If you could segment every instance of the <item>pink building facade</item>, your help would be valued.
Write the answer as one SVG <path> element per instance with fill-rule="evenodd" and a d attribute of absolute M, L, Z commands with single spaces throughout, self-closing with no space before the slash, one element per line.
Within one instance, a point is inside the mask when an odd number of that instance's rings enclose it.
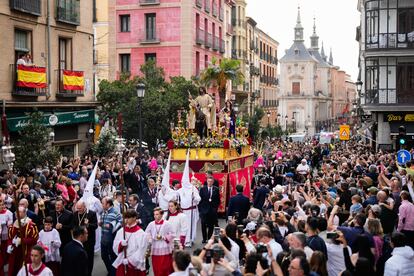
<path fill-rule="evenodd" d="M 225 52 L 224 35 L 225 37 L 224 6 L 228 4 L 223 0 L 109 0 L 109 9 L 110 26 L 109 35 L 109 48 L 110 80 L 117 79 L 122 72 L 134 75 L 140 75 L 140 66 L 150 59 L 156 60 L 157 66 L 163 67 L 167 80 L 172 76 L 183 76 L 188 79 L 192 76 L 197 75 L 209 64 L 214 56 L 218 60 L 222 59 Z"/>

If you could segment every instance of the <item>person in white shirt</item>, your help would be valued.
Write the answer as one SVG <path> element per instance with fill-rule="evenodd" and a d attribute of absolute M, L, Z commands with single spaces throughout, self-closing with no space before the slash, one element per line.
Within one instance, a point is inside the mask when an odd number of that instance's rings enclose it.
<path fill-rule="evenodd" d="M 340 243 L 334 240 L 329 239 L 326 243 L 327 253 L 328 257 L 327 266 L 328 275 L 331 276 L 335 276 L 340 275 L 340 272 L 344 271 L 346 268 L 344 257 L 343 249 L 343 245 Z M 347 246 L 348 251 L 350 256 L 352 255 L 351 247 Z"/>
<path fill-rule="evenodd" d="M 170 223 L 172 227 L 174 236 L 180 239 L 180 242 L 183 247 L 185 246 L 186 235 L 188 231 L 188 224 L 186 215 L 183 214 L 179 205 L 177 201 L 173 200 L 169 202 L 168 212 L 164 214 L 164 219 Z"/>
<path fill-rule="evenodd" d="M 297 249 L 299 249 L 305 252 L 307 258 L 309 261 L 313 253 L 313 250 L 306 245 L 306 236 L 304 233 L 300 232 L 295 232 L 293 233 L 292 233 L 287 236 L 287 240 L 290 248 Z"/>
<path fill-rule="evenodd" d="M 26 54 L 20 54 L 18 59 L 16 63 L 18 65 L 25 65 L 27 64 L 26 59 Z"/>
<path fill-rule="evenodd" d="M 56 229 L 53 228 L 53 218 L 49 216 L 45 218 L 44 225 L 44 229 L 39 232 L 38 244 L 48 249 L 45 255 L 45 265 L 51 269 L 55 275 L 58 275 L 59 271 L 61 257 L 60 259 L 60 251 L 59 251 L 61 244 L 59 233 Z"/>
<path fill-rule="evenodd" d="M 17 276 L 52 276 L 54 275 L 50 269 L 44 264 L 42 262 L 42 258 L 44 257 L 45 251 L 41 246 L 37 245 L 36 245 L 32 247 L 30 259 L 31 259 L 31 263 L 30 264 L 26 264 L 26 268 L 22 267 L 18 273 Z M 26 271 L 27 268 L 27 273 Z"/>
<path fill-rule="evenodd" d="M 272 257 L 275 261 L 278 254 L 283 251 L 283 250 L 282 246 L 273 239 L 273 236 L 270 230 L 267 226 L 262 226 L 257 230 L 256 234 L 258 241 L 258 243 L 269 246 L 272 251 Z M 246 248 L 249 253 L 254 252 L 256 252 L 256 249 L 251 242 L 246 243 Z M 271 265 L 272 260 L 268 255 L 267 257 L 269 265 Z"/>
<path fill-rule="evenodd" d="M 149 241 L 145 232 L 137 224 L 138 213 L 133 209 L 128 209 L 125 213 L 126 226 L 118 231 L 115 237 L 113 245 L 113 250 L 117 255 L 117 257 L 113 264 L 116 269 L 116 275 L 127 275 L 146 276 L 146 254 L 148 247 L 148 243 Z M 125 239 L 124 236 L 124 230 L 125 232 Z"/>
<path fill-rule="evenodd" d="M 300 164 L 298 165 L 296 170 L 298 174 L 305 175 L 306 175 L 310 172 L 310 168 L 308 164 L 307 165 L 307 161 L 306 159 L 302 159 Z"/>

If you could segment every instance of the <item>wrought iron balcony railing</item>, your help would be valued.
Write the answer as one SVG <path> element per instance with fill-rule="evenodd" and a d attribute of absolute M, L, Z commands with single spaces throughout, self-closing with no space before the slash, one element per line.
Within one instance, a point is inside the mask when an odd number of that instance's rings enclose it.
<path fill-rule="evenodd" d="M 42 15 L 41 14 L 41 0 L 10 0 L 10 9 L 15 10 L 22 12 L 27 13 L 38 16 Z"/>
<path fill-rule="evenodd" d="M 56 4 L 57 11 L 56 16 L 56 20 L 62 22 L 75 25 L 79 25 L 80 23 L 80 0 L 57 0 L 57 6 Z"/>

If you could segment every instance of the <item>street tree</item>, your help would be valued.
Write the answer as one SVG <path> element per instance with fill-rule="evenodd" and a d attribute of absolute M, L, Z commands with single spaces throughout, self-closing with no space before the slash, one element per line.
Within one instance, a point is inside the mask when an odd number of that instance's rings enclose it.
<path fill-rule="evenodd" d="M 138 138 L 139 130 L 139 123 L 138 106 L 141 102 L 137 100 L 136 85 L 141 82 L 145 84 L 146 89 L 145 96 L 142 101 L 142 116 L 143 141 L 147 143 L 149 148 L 155 148 L 157 140 L 167 140 L 170 135 L 170 123 L 175 121 L 178 110 L 188 110 L 188 94 L 196 95 L 197 91 L 196 86 L 189 80 L 187 80 L 183 77 L 171 77 L 169 81 L 165 81 L 165 75 L 162 67 L 158 67 L 152 60 L 141 66 L 142 76 L 133 78 L 127 77 L 121 78 L 112 82 L 104 81 L 100 82 L 100 91 L 98 95 L 98 100 L 101 105 L 100 117 L 105 120 L 109 120 L 113 126 L 117 125 L 117 113 L 122 113 L 123 122 L 122 127 L 123 137 L 129 140 Z"/>
<path fill-rule="evenodd" d="M 59 162 L 60 155 L 59 151 L 55 148 L 49 140 L 50 129 L 44 125 L 43 113 L 36 110 L 29 114 L 28 124 L 19 132 L 19 137 L 14 145 L 15 149 L 14 150 L 16 158 L 15 163 L 15 168 L 21 172 L 29 172 L 31 169 L 39 167 L 43 168 L 44 166 L 55 165 Z"/>

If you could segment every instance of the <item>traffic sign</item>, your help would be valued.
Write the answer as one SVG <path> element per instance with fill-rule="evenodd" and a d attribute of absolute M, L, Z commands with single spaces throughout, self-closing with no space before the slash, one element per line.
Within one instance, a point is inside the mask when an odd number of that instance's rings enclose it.
<path fill-rule="evenodd" d="M 406 150 L 399 150 L 397 153 L 397 159 L 398 163 L 403 164 L 404 164 L 409 161 L 411 161 L 412 158 L 410 152 Z"/>
<path fill-rule="evenodd" d="M 350 138 L 350 126 L 348 125 L 341 125 L 339 131 L 339 136 L 340 140 L 345 141 L 349 140 Z"/>

